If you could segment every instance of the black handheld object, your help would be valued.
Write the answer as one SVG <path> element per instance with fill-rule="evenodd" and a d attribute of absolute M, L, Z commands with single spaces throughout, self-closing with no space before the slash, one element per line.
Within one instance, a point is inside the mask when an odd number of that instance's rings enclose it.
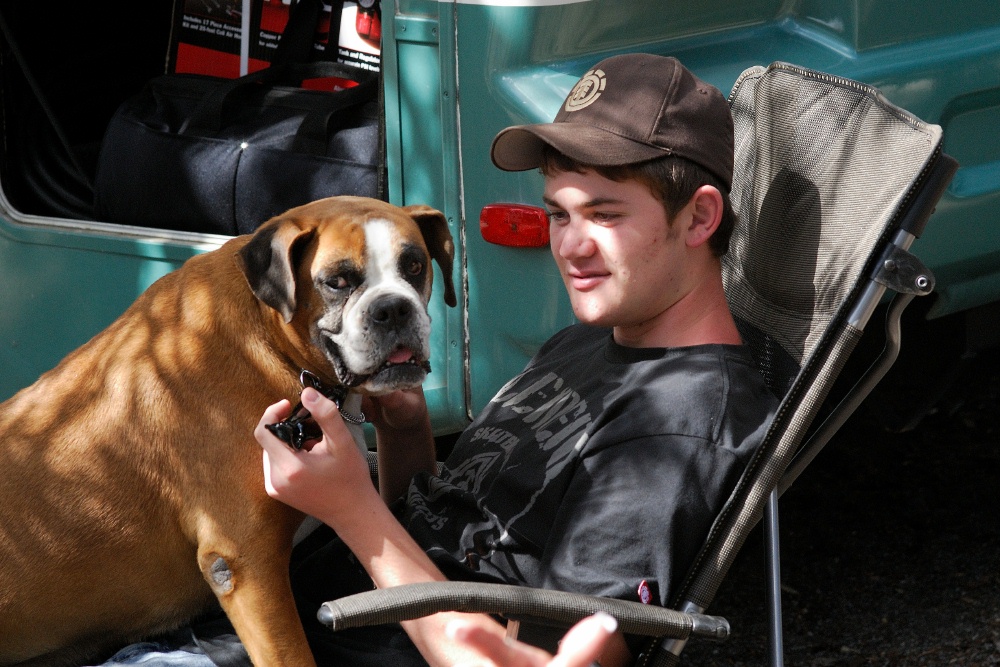
<path fill-rule="evenodd" d="M 310 412 L 299 402 L 293 410 L 291 416 L 280 422 L 265 425 L 270 432 L 297 451 L 301 450 L 307 441 L 320 439 L 324 433 L 312 418 Z M 332 387 L 325 386 L 317 376 L 309 371 L 303 369 L 300 374 L 300 381 L 303 387 L 312 387 L 331 400 L 340 408 L 346 395 L 346 389 L 339 385 Z"/>

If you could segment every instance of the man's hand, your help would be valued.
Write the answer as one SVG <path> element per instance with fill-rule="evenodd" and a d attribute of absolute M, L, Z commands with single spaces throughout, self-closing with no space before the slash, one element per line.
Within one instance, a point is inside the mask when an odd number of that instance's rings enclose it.
<path fill-rule="evenodd" d="M 423 582 L 445 580 L 444 576 L 383 503 L 371 481 L 366 460 L 356 446 L 334 403 L 312 388 L 302 391 L 301 402 L 324 432 L 322 439 L 309 443 L 301 450 L 295 451 L 268 431 L 265 425 L 284 419 L 290 412 L 290 402 L 282 401 L 271 406 L 265 411 L 254 433 L 262 448 L 266 491 L 268 495 L 319 519 L 334 529 L 380 588 Z M 444 613 L 404 622 L 403 626 L 428 663 L 436 667 L 450 667 L 474 654 L 463 644 L 447 640 L 445 628 L 450 619 L 457 617 L 476 624 L 480 632 L 492 632 L 501 638 L 505 629 L 489 616 Z M 429 429 L 422 392 L 417 392 L 417 409 L 409 414 L 422 413 L 429 439 Z M 399 400 L 408 400 L 404 394 Z"/>
<path fill-rule="evenodd" d="M 336 529 L 339 522 L 351 518 L 366 496 L 373 502 L 378 502 L 365 459 L 360 453 L 335 404 L 313 388 L 305 388 L 301 396 L 302 403 L 325 433 L 321 440 L 309 443 L 301 451 L 295 451 L 268 431 L 264 426 L 284 419 L 290 413 L 290 403 L 285 400 L 268 407 L 253 433 L 263 449 L 263 464 L 266 488 L 268 495 L 319 519 Z"/>
<path fill-rule="evenodd" d="M 376 434 L 380 492 L 384 501 L 390 505 L 405 493 L 413 476 L 419 472 L 427 472 L 434 475 L 437 471 L 436 454 L 428 410 L 422 387 L 396 391 L 377 397 L 364 397 L 362 406 L 375 428 Z"/>
<path fill-rule="evenodd" d="M 427 418 L 428 412 L 421 386 L 412 389 L 395 391 L 377 397 L 365 396 L 362 402 L 362 409 L 376 429 L 381 430 L 411 431 L 422 425 Z"/>
<path fill-rule="evenodd" d="M 461 620 L 453 621 L 447 626 L 447 633 L 452 639 L 462 642 L 479 652 L 483 657 L 482 663 L 476 665 L 464 664 L 460 667 L 589 667 L 599 658 L 615 632 L 618 624 L 612 616 L 602 613 L 598 613 L 580 621 L 570 629 L 561 641 L 557 655 L 553 656 L 543 650 L 520 642 L 504 640 L 478 626 Z"/>

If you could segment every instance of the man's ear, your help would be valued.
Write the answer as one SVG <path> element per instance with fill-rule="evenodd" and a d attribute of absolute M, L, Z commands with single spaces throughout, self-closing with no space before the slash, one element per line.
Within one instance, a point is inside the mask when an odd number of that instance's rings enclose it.
<path fill-rule="evenodd" d="M 417 223 L 432 259 L 436 261 L 441 269 L 445 291 L 444 296 L 445 303 L 449 306 L 453 307 L 457 305 L 457 300 L 453 277 L 453 267 L 455 251 L 455 245 L 444 214 L 437 210 L 424 205 L 410 205 L 403 208 Z"/>
<path fill-rule="evenodd" d="M 238 263 L 252 291 L 257 298 L 280 313 L 286 323 L 291 322 L 296 306 L 296 275 L 297 267 L 295 248 L 304 240 L 312 236 L 314 229 L 302 229 L 292 218 L 276 218 L 261 226 L 246 245 L 237 252 Z"/>
<path fill-rule="evenodd" d="M 691 211 L 691 221 L 686 233 L 686 243 L 688 247 L 697 247 L 706 243 L 719 226 L 724 211 L 723 194 L 715 187 L 707 184 L 701 186 L 696 190 L 689 203 Z"/>

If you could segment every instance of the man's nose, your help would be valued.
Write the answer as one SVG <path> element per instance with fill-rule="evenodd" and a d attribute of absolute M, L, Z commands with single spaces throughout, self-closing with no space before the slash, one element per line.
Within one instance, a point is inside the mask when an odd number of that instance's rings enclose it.
<path fill-rule="evenodd" d="M 589 233 L 589 224 L 584 220 L 572 220 L 563 228 L 562 233 L 559 237 L 559 245 L 557 249 L 560 256 L 566 259 L 570 259 L 589 256 L 594 253 L 595 245 L 593 239 Z"/>

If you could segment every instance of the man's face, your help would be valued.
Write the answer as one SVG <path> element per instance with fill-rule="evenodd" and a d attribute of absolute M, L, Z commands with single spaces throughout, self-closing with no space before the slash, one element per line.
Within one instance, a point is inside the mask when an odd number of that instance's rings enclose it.
<path fill-rule="evenodd" d="M 690 223 L 690 211 L 683 209 L 669 226 L 664 208 L 646 186 L 635 181 L 614 182 L 592 171 L 582 173 L 558 172 L 546 177 L 544 199 L 550 213 L 550 247 L 566 287 L 574 313 L 579 320 L 587 324 L 614 327 L 618 341 L 641 341 L 645 333 L 660 326 L 667 310 L 691 291 L 692 277 L 687 265 L 691 260 L 687 251 L 684 231 Z"/>

